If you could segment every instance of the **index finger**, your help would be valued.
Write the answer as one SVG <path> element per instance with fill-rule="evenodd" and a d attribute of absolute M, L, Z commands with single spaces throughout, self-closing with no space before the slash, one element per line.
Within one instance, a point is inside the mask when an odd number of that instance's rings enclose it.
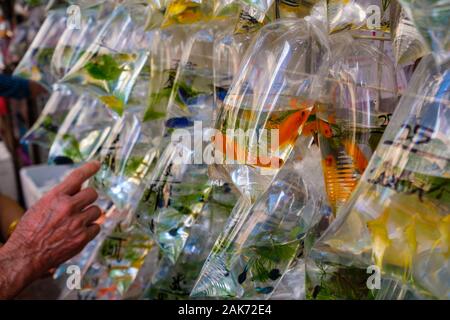
<path fill-rule="evenodd" d="M 62 193 L 69 195 L 73 195 L 77 193 L 81 188 L 82 184 L 96 173 L 100 168 L 100 162 L 96 161 L 92 161 L 75 170 L 61 183 L 52 190 L 53 192 Z"/>

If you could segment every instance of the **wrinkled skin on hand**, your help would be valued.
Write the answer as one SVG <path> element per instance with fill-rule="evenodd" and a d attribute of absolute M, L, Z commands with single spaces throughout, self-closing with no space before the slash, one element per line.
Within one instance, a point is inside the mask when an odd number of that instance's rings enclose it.
<path fill-rule="evenodd" d="M 18 294 L 24 287 L 34 280 L 44 275 L 51 269 L 56 267 L 81 251 L 100 231 L 100 227 L 95 221 L 101 217 L 101 210 L 93 204 L 98 196 L 96 191 L 91 188 L 81 190 L 82 184 L 98 171 L 100 167 L 99 162 L 91 162 L 72 172 L 67 179 L 50 191 L 31 208 L 26 212 L 8 241 L 0 250 L 0 299 L 11 298 Z"/>

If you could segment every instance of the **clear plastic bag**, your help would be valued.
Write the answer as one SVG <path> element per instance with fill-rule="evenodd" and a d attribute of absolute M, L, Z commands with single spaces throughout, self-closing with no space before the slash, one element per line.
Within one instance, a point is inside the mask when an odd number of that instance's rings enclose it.
<path fill-rule="evenodd" d="M 51 60 L 55 50 L 58 41 L 63 33 L 66 29 L 66 22 L 67 18 L 64 10 L 55 10 L 49 12 L 38 33 L 20 62 L 14 71 L 14 75 L 39 82 L 49 90 L 51 90 L 52 85 L 56 82 L 56 78 L 51 74 Z"/>
<path fill-rule="evenodd" d="M 154 40 L 150 49 L 149 64 L 143 68 L 133 89 L 124 115 L 115 125 L 110 135 L 104 145 L 100 154 L 102 165 L 100 172 L 96 175 L 93 184 L 102 193 L 111 198 L 118 208 L 127 208 L 134 210 L 142 194 L 142 182 L 155 164 L 160 152 L 164 145 L 160 147 L 165 130 L 164 126 L 170 94 L 172 90 L 176 69 L 173 64 L 177 65 L 181 54 L 185 33 L 175 27 L 175 30 L 154 31 Z"/>
<path fill-rule="evenodd" d="M 198 278 L 192 290 L 191 295 L 193 297 L 197 296 L 201 297 L 210 296 L 223 296 L 228 292 L 233 280 L 225 278 L 227 271 L 224 259 L 226 251 L 231 239 L 235 237 L 241 226 L 243 221 L 240 217 L 250 210 L 251 204 L 246 197 L 241 196 L 236 203 L 231 212 L 230 217 L 225 225 L 222 232 L 217 239 L 203 266 Z M 217 283 L 222 280 L 230 280 L 226 283 L 223 283 L 223 287 L 207 291 L 206 290 L 211 287 L 211 284 Z"/>
<path fill-rule="evenodd" d="M 392 22 L 392 27 L 391 31 L 393 40 L 393 50 L 396 63 L 400 65 L 407 65 L 413 63 L 418 59 L 423 57 L 428 53 L 428 49 L 422 37 L 412 22 L 407 15 L 404 9 L 397 3 L 395 6 L 394 12 L 392 12 L 393 17 L 391 18 Z"/>
<path fill-rule="evenodd" d="M 149 60 L 149 67 L 150 71 L 149 78 L 149 83 L 146 109 L 143 116 L 143 122 L 165 119 L 167 115 L 167 110 L 169 101 L 173 88 L 179 64 L 189 38 L 187 31 L 190 28 L 173 27 L 162 30 L 155 31 L 150 52 Z"/>
<path fill-rule="evenodd" d="M 101 147 L 109 135 L 116 120 L 111 114 L 110 110 L 96 99 L 87 94 L 80 96 L 78 100 L 67 115 L 64 121 L 61 125 L 52 145 L 49 154 L 49 163 L 75 163 L 87 161 L 93 159 L 100 151 Z"/>
<path fill-rule="evenodd" d="M 22 137 L 21 142 L 26 144 L 33 143 L 45 148 L 50 148 L 59 130 L 59 127 L 63 122 L 67 115 L 78 99 L 78 97 L 74 92 L 64 85 L 53 85 L 53 92 L 37 120 L 27 133 Z"/>
<path fill-rule="evenodd" d="M 237 200 L 236 196 L 228 185 L 224 184 L 219 181 L 215 181 L 215 183 L 199 217 L 193 225 L 191 229 L 190 234 L 183 250 L 175 264 L 163 255 L 147 288 L 144 293 L 143 297 L 147 299 L 188 299 L 193 286 L 208 255 L 213 246 L 216 239 L 222 230 Z"/>
<path fill-rule="evenodd" d="M 184 247 L 192 226 L 200 214 L 211 191 L 211 186 L 209 182 L 206 164 L 185 164 L 192 155 L 192 151 L 179 143 L 169 143 L 162 154 L 148 179 L 144 193 L 136 212 L 137 219 L 140 224 L 148 233 L 153 235 L 164 254 L 172 263 L 176 262 Z M 185 157 L 183 162 L 180 158 L 181 153 Z"/>
<path fill-rule="evenodd" d="M 147 61 L 151 37 L 151 33 L 146 33 L 142 27 L 136 25 L 130 15 L 129 9 L 122 5 L 117 7 L 105 22 L 96 38 L 62 81 L 80 91 L 89 91 L 118 115 L 122 115 L 136 79 Z"/>
<path fill-rule="evenodd" d="M 220 33 L 228 29 L 230 33 L 232 29 L 223 21 L 218 21 L 213 23 L 205 24 L 203 29 L 197 30 L 194 26 L 191 30 L 192 34 L 187 42 L 179 64 L 175 78 L 173 80 L 173 86 L 168 103 L 169 106 L 166 123 L 166 127 L 172 129 L 176 129 L 193 127 L 195 121 L 202 122 L 203 127 L 212 126 L 214 106 L 214 42 Z"/>
<path fill-rule="evenodd" d="M 220 110 L 234 78 L 239 72 L 239 68 L 242 58 L 252 39 L 255 33 L 244 33 L 234 34 L 226 33 L 223 35 L 218 37 L 214 43 L 214 55 L 213 59 L 214 73 L 214 102 L 217 110 Z"/>
<path fill-rule="evenodd" d="M 317 128 L 328 197 L 329 202 L 335 213 L 342 207 L 351 195 L 365 169 L 383 134 L 398 103 L 397 78 L 393 62 L 372 43 L 365 40 L 357 39 L 353 40 L 350 36 L 342 35 L 335 35 L 332 45 L 334 57 L 329 76 L 324 92 L 327 97 L 316 106 Z"/>
<path fill-rule="evenodd" d="M 448 268 L 450 207 L 449 196 L 449 141 L 450 69 L 448 64 L 438 66 L 431 55 L 422 60 L 411 81 L 408 91 L 404 94 L 378 147 L 351 199 L 342 209 L 340 216 L 314 246 L 310 254 L 311 262 L 308 269 L 308 295 L 317 298 L 372 298 L 376 292 L 371 292 L 366 284 L 368 277 L 367 270 L 368 266 L 377 267 L 384 278 L 402 284 L 415 295 L 424 298 L 448 299 L 450 295 L 449 286 L 450 277 Z M 351 288 L 345 283 L 352 283 Z"/>
<path fill-rule="evenodd" d="M 113 229 L 98 243 L 98 247 L 85 267 L 80 290 L 72 290 L 61 297 L 65 299 L 94 300 L 113 300 L 122 299 L 135 281 L 139 271 L 144 264 L 147 256 L 154 247 L 154 243 L 149 234 L 139 228 L 134 222 L 133 215 L 126 211 L 123 211 L 113 225 Z"/>
<path fill-rule="evenodd" d="M 327 3 L 327 8 L 329 29 L 330 33 L 334 33 L 344 30 L 368 30 L 373 34 L 368 34 L 372 37 L 375 32 L 381 32 L 380 36 L 383 37 L 383 33 L 390 33 L 390 8 L 391 0 L 329 0 Z"/>
<path fill-rule="evenodd" d="M 84 10 L 80 15 L 81 19 L 79 28 L 66 28 L 55 47 L 50 66 L 52 74 L 56 79 L 60 79 L 65 76 L 85 52 L 87 48 L 93 41 L 101 27 L 101 25 L 104 21 L 98 19 L 98 10 L 94 9 L 89 10 Z"/>
<path fill-rule="evenodd" d="M 216 17 L 224 17 L 236 16 L 238 15 L 240 10 L 241 10 L 241 3 L 237 0 L 216 0 L 215 2 L 214 0 L 213 16 Z"/>
<path fill-rule="evenodd" d="M 100 171 L 95 175 L 93 184 L 98 191 L 106 195 L 115 205 L 119 210 L 135 208 L 139 200 L 140 188 L 144 179 L 151 169 L 154 162 L 157 157 L 159 144 L 162 138 L 163 126 L 163 122 L 141 123 L 138 115 L 131 113 L 126 113 L 119 121 L 115 123 L 107 139 L 103 145 L 99 157 L 102 164 Z"/>
<path fill-rule="evenodd" d="M 314 146 L 310 151 L 306 151 L 304 158 L 298 163 L 292 153 L 291 160 L 281 170 L 267 190 L 248 211 L 239 213 L 234 219 L 230 219 L 224 233 L 220 236 L 203 268 L 198 281 L 192 292 L 192 297 L 202 297 L 207 296 L 241 298 L 268 299 L 280 283 L 281 279 L 289 269 L 290 265 L 302 251 L 306 234 L 313 224 L 325 196 L 323 183 L 318 182 L 322 178 L 320 168 L 317 167 L 317 159 L 320 155 L 318 148 Z"/>
<path fill-rule="evenodd" d="M 101 245 L 104 240 L 112 231 L 117 223 L 118 219 L 122 217 L 123 213 L 112 207 L 110 202 L 106 201 L 97 201 L 96 204 L 100 207 L 103 212 L 105 212 L 104 219 L 101 223 L 101 230 L 98 236 L 86 246 L 80 253 L 59 266 L 55 271 L 53 275 L 53 280 L 60 290 L 58 300 L 69 299 L 82 299 L 82 294 L 68 288 L 67 284 L 72 274 L 70 270 L 73 266 L 77 266 L 80 270 L 80 275 L 82 278 L 93 262 Z"/>
<path fill-rule="evenodd" d="M 400 0 L 400 1 L 408 15 L 412 18 L 412 20 L 431 50 L 435 56 L 439 63 L 446 63 L 450 58 L 450 32 L 448 27 L 450 18 L 450 3 L 445 0 Z"/>
<path fill-rule="evenodd" d="M 216 158 L 228 172 L 234 183 L 252 202 L 263 192 L 288 156 L 312 109 L 320 91 L 320 83 L 328 64 L 329 50 L 327 36 L 320 23 L 311 18 L 310 20 L 285 20 L 264 26 L 242 60 L 240 73 L 234 80 L 218 116 L 215 127 L 219 131 L 214 138 Z"/>
<path fill-rule="evenodd" d="M 278 285 L 274 290 L 269 300 L 305 300 L 305 265 L 298 260 L 294 260 L 291 264 L 286 272 L 281 279 Z"/>

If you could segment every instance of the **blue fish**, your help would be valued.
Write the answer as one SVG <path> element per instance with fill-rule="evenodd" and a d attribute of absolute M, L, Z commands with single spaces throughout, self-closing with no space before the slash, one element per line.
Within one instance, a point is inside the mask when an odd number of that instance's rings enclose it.
<path fill-rule="evenodd" d="M 262 288 L 260 287 L 256 287 L 255 289 L 258 293 L 263 294 L 267 294 L 271 293 L 274 289 L 274 287 L 270 286 Z"/>
<path fill-rule="evenodd" d="M 269 273 L 269 278 L 274 281 L 280 277 L 281 277 L 281 273 L 280 273 L 279 269 L 272 269 Z"/>
<path fill-rule="evenodd" d="M 54 157 L 52 162 L 56 165 L 70 165 L 74 164 L 74 162 L 71 158 L 64 156 L 57 156 L 55 157 Z"/>
<path fill-rule="evenodd" d="M 243 271 L 238 277 L 238 283 L 241 284 L 246 280 L 247 276 L 248 266 L 245 266 L 245 267 Z"/>
<path fill-rule="evenodd" d="M 224 88 L 218 87 L 216 87 L 216 95 L 217 97 L 220 101 L 224 101 L 226 96 L 228 92 L 228 90 Z"/>
<path fill-rule="evenodd" d="M 177 236 L 178 232 L 178 228 L 174 228 L 170 230 L 169 229 L 169 234 L 173 237 Z"/>

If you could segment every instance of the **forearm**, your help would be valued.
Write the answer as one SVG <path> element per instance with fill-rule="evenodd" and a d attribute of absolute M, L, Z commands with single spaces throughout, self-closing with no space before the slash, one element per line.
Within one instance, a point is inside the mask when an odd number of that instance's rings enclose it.
<path fill-rule="evenodd" d="M 22 248 L 13 248 L 7 244 L 0 248 L 0 299 L 12 299 L 22 291 L 34 278 L 33 274 L 35 269 L 32 257 L 32 254 L 28 253 L 26 249 Z"/>

